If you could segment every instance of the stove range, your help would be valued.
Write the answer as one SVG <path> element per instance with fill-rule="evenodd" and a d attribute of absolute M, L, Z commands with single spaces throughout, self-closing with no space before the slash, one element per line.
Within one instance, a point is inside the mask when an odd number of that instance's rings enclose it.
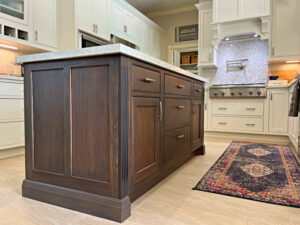
<path fill-rule="evenodd" d="M 218 85 L 212 85 L 209 89 L 211 99 L 212 98 L 266 98 L 267 96 L 267 87 L 265 83 L 256 83 L 254 84 L 238 84 Z"/>

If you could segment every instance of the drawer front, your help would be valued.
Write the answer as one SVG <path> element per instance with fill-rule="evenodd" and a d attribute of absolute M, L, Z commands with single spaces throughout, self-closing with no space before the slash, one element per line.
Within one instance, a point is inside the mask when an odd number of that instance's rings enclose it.
<path fill-rule="evenodd" d="M 24 146 L 24 122 L 5 123 L 1 123 L 0 121 L 0 136 L 1 134 L 0 143 L 0 149 L 10 148 L 11 147 Z"/>
<path fill-rule="evenodd" d="M 174 128 L 184 126 L 190 123 L 191 113 L 191 100 L 181 99 L 176 99 L 166 98 L 165 101 L 165 116 L 164 114 L 165 122 L 165 128 Z"/>
<path fill-rule="evenodd" d="M 164 134 L 164 144 L 163 161 L 164 165 L 169 163 L 183 155 L 190 151 L 190 127 L 184 127 L 186 128 L 182 128 L 171 131 Z"/>
<path fill-rule="evenodd" d="M 11 81 L 13 82 L 0 82 L 0 98 L 3 97 L 11 97 L 20 98 L 24 98 L 24 93 L 23 88 L 24 90 L 23 83 L 19 82 L 15 82 Z"/>
<path fill-rule="evenodd" d="M 133 80 L 133 89 L 134 91 L 153 92 L 157 93 L 161 92 L 161 76 L 159 72 L 148 69 L 135 65 L 134 64 L 132 68 Z"/>
<path fill-rule="evenodd" d="M 212 101 L 212 109 L 213 115 L 231 115 L 252 116 L 263 116 L 264 114 L 264 102 L 258 102 L 238 101 L 231 101 L 225 102 L 227 101 Z"/>
<path fill-rule="evenodd" d="M 203 85 L 198 83 L 194 83 L 193 86 L 193 95 L 195 98 L 199 98 L 199 99 L 203 97 L 204 93 L 204 87 Z"/>
<path fill-rule="evenodd" d="M 191 96 L 192 86 L 192 82 L 188 81 L 178 78 L 169 75 L 165 75 L 165 93 L 167 94 L 171 94 L 187 96 Z"/>
<path fill-rule="evenodd" d="M 264 131 L 264 127 L 263 118 L 246 118 L 228 117 L 213 117 L 212 120 L 212 128 L 214 129 L 228 131 L 235 131 L 254 132 L 262 132 Z"/>
<path fill-rule="evenodd" d="M 24 99 L 1 99 L 0 97 L 0 122 L 9 121 L 23 121 L 24 119 Z"/>

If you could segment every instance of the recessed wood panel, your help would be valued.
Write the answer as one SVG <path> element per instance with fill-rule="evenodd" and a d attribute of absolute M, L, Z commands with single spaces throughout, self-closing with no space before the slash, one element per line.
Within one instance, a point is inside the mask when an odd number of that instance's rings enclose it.
<path fill-rule="evenodd" d="M 133 147 L 135 162 L 134 175 L 135 173 L 135 183 L 136 183 L 148 177 L 159 170 L 159 154 L 160 146 L 159 142 L 160 136 L 160 129 L 159 108 L 160 103 L 159 98 L 137 98 L 133 98 Z"/>
<path fill-rule="evenodd" d="M 109 66 L 92 66 L 94 67 L 74 68 L 71 71 L 72 124 L 72 176 L 105 182 L 110 182 L 110 115 L 109 117 L 110 107 L 109 97 L 110 93 L 109 84 Z"/>
<path fill-rule="evenodd" d="M 33 98 L 32 102 L 33 106 L 33 134 L 34 138 L 33 147 L 33 151 L 34 169 L 42 171 L 64 174 L 64 162 L 65 158 L 64 145 L 64 120 L 63 77 L 63 70 L 55 70 L 35 71 L 32 72 L 32 90 Z"/>
<path fill-rule="evenodd" d="M 200 147 L 201 147 L 202 143 L 202 136 L 203 138 L 202 129 L 202 125 L 203 127 L 202 120 L 202 101 L 198 100 L 193 102 L 192 117 L 192 134 L 193 146 L 193 150 L 195 150 Z"/>
<path fill-rule="evenodd" d="M 160 92 L 161 88 L 161 82 L 160 73 L 156 71 L 151 70 L 150 68 L 148 69 L 145 68 L 137 65 L 133 65 L 132 67 L 133 83 L 133 89 L 134 91 L 153 92 Z"/>

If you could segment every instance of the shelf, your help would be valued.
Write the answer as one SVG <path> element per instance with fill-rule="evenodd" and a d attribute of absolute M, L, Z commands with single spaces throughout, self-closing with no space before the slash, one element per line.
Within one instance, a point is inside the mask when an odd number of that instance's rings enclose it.
<path fill-rule="evenodd" d="M 199 64 L 196 63 L 192 63 L 194 64 L 180 64 L 180 66 L 197 66 Z"/>

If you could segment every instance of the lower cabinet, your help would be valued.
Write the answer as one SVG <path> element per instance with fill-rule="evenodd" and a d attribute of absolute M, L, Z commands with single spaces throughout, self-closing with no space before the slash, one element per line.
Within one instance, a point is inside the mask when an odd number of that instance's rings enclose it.
<path fill-rule="evenodd" d="M 184 155 L 190 152 L 190 127 L 186 127 L 184 128 L 177 129 L 167 132 L 165 132 L 164 137 L 164 143 L 163 160 L 163 164 L 164 166 L 168 166 L 170 164 L 174 163 Z"/>
<path fill-rule="evenodd" d="M 203 134 L 202 130 L 203 124 L 203 102 L 200 100 L 195 100 L 193 101 L 192 110 L 192 151 L 194 151 L 201 147 L 201 146 L 203 142 Z"/>
<path fill-rule="evenodd" d="M 158 171 L 160 166 L 159 162 L 160 158 L 160 98 L 133 97 L 133 107 L 132 128 L 133 146 L 134 168 L 133 180 L 134 184 L 135 184 L 147 178 L 152 175 Z"/>
<path fill-rule="evenodd" d="M 269 99 L 270 97 L 269 106 L 269 133 L 283 134 L 287 134 L 288 130 L 288 119 L 287 121 L 288 116 L 288 112 L 289 104 L 288 106 L 289 98 L 289 94 L 288 90 L 275 89 L 271 89 L 270 91 L 269 89 Z"/>

